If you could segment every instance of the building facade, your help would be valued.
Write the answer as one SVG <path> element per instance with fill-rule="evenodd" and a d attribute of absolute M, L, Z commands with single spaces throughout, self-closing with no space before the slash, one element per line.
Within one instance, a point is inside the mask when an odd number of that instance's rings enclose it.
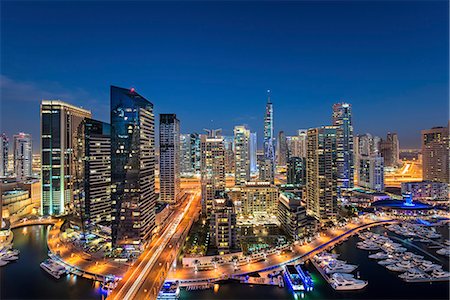
<path fill-rule="evenodd" d="M 399 164 L 399 142 L 397 133 L 388 133 L 386 139 L 387 140 L 381 140 L 380 143 L 380 152 L 384 159 L 384 163 L 385 167 L 394 168 L 398 166 Z"/>
<path fill-rule="evenodd" d="M 246 126 L 234 126 L 234 151 L 235 181 L 235 185 L 242 185 L 249 181 L 250 181 L 250 130 L 247 129 Z"/>
<path fill-rule="evenodd" d="M 265 177 L 274 177 L 275 160 L 274 135 L 274 126 L 273 105 L 270 98 L 270 94 L 269 94 L 266 106 L 264 121 L 264 153 L 265 159 L 271 161 L 272 170 L 265 170 L 266 173 L 270 171 L 273 174 L 269 174 Z M 264 164 L 268 166 L 270 164 L 266 163 Z"/>
<path fill-rule="evenodd" d="M 276 150 L 277 158 L 277 166 L 286 166 L 287 162 L 287 159 L 289 155 L 288 150 L 287 139 L 285 134 L 284 131 L 280 131 L 278 135 L 277 146 L 277 152 Z"/>
<path fill-rule="evenodd" d="M 0 135 L 0 177 L 7 177 L 8 175 L 8 164 L 9 144 L 9 140 L 6 134 L 5 135 L 4 133 Z"/>
<path fill-rule="evenodd" d="M 298 130 L 298 134 L 294 136 L 291 136 L 287 137 L 287 143 L 288 153 L 289 157 L 293 156 L 294 157 L 301 157 L 306 158 L 307 154 L 307 130 L 306 130 L 300 129 L 302 130 Z"/>
<path fill-rule="evenodd" d="M 358 185 L 365 188 L 378 192 L 384 191 L 384 165 L 383 158 L 379 155 L 374 154 L 370 155 L 361 155 L 359 159 L 359 165 L 358 169 L 359 171 L 358 178 Z"/>
<path fill-rule="evenodd" d="M 180 134 L 180 159 L 179 157 L 180 163 L 180 173 L 183 174 L 193 174 L 194 172 L 192 161 L 191 150 L 191 143 L 190 145 L 191 135 L 189 134 Z"/>
<path fill-rule="evenodd" d="M 214 199 L 212 207 L 212 215 L 210 220 L 210 224 L 211 238 L 218 251 L 219 255 L 226 254 L 237 248 L 237 235 L 236 218 L 236 214 L 233 202 L 228 198 L 228 197 L 220 198 Z"/>
<path fill-rule="evenodd" d="M 448 127 L 435 127 L 431 129 L 422 131 L 422 154 L 423 176 L 424 180 L 449 183 L 449 150 L 450 152 L 449 143 L 449 132 Z"/>
<path fill-rule="evenodd" d="M 419 182 L 405 182 L 401 184 L 402 194 L 407 193 L 411 193 L 413 200 L 424 201 L 449 201 L 449 191 L 448 184 L 444 182 L 428 181 L 421 181 Z"/>
<path fill-rule="evenodd" d="M 287 168 L 287 183 L 289 184 L 302 185 L 306 185 L 306 160 L 305 158 L 297 157 L 291 157 L 288 159 Z"/>
<path fill-rule="evenodd" d="M 249 148 L 250 154 L 249 152 L 250 162 L 250 170 L 251 174 L 255 174 L 258 172 L 257 163 L 257 133 L 255 132 L 251 132 L 250 135 L 250 143 Z"/>
<path fill-rule="evenodd" d="M 14 171 L 15 177 L 19 180 L 24 180 L 32 176 L 32 138 L 30 134 L 22 133 L 13 136 L 13 143 L 14 165 Z"/>
<path fill-rule="evenodd" d="M 254 217 L 259 216 L 276 215 L 277 209 L 278 190 L 276 186 L 268 182 L 249 182 L 245 185 L 240 188 L 241 209 L 243 217 L 254 216 Z"/>
<path fill-rule="evenodd" d="M 292 193 L 281 192 L 279 196 L 278 209 L 277 216 L 280 226 L 289 237 L 294 240 L 299 240 L 311 235 L 315 234 L 315 221 L 308 218 L 305 207 L 301 205 L 301 200 L 299 197 Z"/>

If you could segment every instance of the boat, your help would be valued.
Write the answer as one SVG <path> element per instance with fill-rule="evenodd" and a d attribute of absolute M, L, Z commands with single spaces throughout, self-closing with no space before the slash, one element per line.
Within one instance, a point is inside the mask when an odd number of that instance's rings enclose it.
<path fill-rule="evenodd" d="M 4 261 L 13 261 L 18 259 L 19 258 L 18 256 L 10 255 L 5 255 L 0 258 Z"/>
<path fill-rule="evenodd" d="M 398 272 L 405 272 L 407 269 L 403 267 L 398 266 L 398 264 L 390 264 L 392 265 L 387 265 L 386 268 L 391 271 Z"/>
<path fill-rule="evenodd" d="M 354 271 L 357 267 L 356 265 L 347 264 L 343 263 L 338 263 L 336 264 L 331 264 L 327 267 L 325 268 L 325 272 L 326 274 L 341 273 L 350 273 Z"/>
<path fill-rule="evenodd" d="M 179 299 L 180 288 L 179 287 L 179 283 L 178 281 L 174 282 L 170 281 L 165 281 L 160 291 L 159 292 L 157 299 L 159 300 L 174 299 Z"/>
<path fill-rule="evenodd" d="M 363 289 L 368 283 L 367 281 L 351 278 L 348 276 L 344 276 L 341 274 L 334 274 L 336 275 L 331 277 L 331 286 L 336 290 L 356 290 Z"/>
<path fill-rule="evenodd" d="M 398 276 L 401 277 L 399 278 L 406 280 L 413 280 L 426 278 L 425 274 L 416 272 L 411 272 L 409 271 L 404 273 Z"/>
<path fill-rule="evenodd" d="M 444 248 L 437 250 L 436 253 L 442 255 L 446 256 L 450 256 L 450 249 L 446 248 Z"/>
<path fill-rule="evenodd" d="M 301 291 L 305 290 L 301 277 L 294 265 L 286 265 L 284 269 L 285 269 L 284 276 L 286 283 L 290 286 L 292 290 L 297 291 Z"/>
<path fill-rule="evenodd" d="M 2 261 L 4 260 L 0 259 L 0 267 L 3 266 L 7 265 L 9 263 L 6 261 Z"/>
<path fill-rule="evenodd" d="M 57 279 L 58 279 L 62 276 L 60 275 L 66 274 L 67 271 L 65 267 L 59 264 L 53 260 L 52 259 L 48 259 L 46 260 L 40 264 L 41 268 L 51 275 Z"/>
<path fill-rule="evenodd" d="M 441 270 L 433 270 L 433 271 L 430 275 L 432 276 L 430 277 L 437 278 L 450 278 L 450 272 L 445 271 Z"/>
<path fill-rule="evenodd" d="M 377 253 L 369 255 L 368 257 L 372 259 L 386 259 L 390 256 L 386 253 L 384 252 L 377 252 Z"/>
<path fill-rule="evenodd" d="M 398 260 L 390 258 L 387 258 L 389 259 L 379 261 L 378 264 L 382 265 L 386 265 L 384 266 L 394 264 L 398 262 Z"/>
<path fill-rule="evenodd" d="M 295 266 L 295 267 L 303 283 L 303 285 L 306 291 L 312 291 L 314 286 L 312 278 L 309 273 L 305 270 L 305 271 L 302 269 L 300 264 L 299 264 Z"/>

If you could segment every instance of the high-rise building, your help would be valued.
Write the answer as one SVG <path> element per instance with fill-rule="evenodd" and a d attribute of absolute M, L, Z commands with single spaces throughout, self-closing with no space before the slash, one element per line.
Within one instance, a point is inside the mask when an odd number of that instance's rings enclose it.
<path fill-rule="evenodd" d="M 191 153 L 192 165 L 194 172 L 194 173 L 199 175 L 201 171 L 201 141 L 200 136 L 198 133 L 194 133 L 192 134 L 191 135 Z"/>
<path fill-rule="evenodd" d="M 81 219 L 84 229 L 89 231 L 94 224 L 109 224 L 111 220 L 111 129 L 109 124 L 95 120 L 86 118 L 82 121 L 78 130 L 77 145 L 75 152 L 77 157 L 76 164 L 76 172 L 74 188 L 74 202 L 76 214 Z"/>
<path fill-rule="evenodd" d="M 285 232 L 288 236 L 294 240 L 298 240 L 304 238 L 309 235 L 315 234 L 314 230 L 315 226 L 314 221 L 310 220 L 307 215 L 305 207 L 301 205 L 301 198 L 292 193 L 286 192 L 281 192 L 279 197 L 277 217 L 281 227 Z"/>
<path fill-rule="evenodd" d="M 250 130 L 247 129 L 246 126 L 234 126 L 234 150 L 235 180 L 235 185 L 242 185 L 249 181 L 250 181 Z"/>
<path fill-rule="evenodd" d="M 220 130 L 209 130 L 207 135 L 201 135 L 201 176 L 202 198 L 202 213 L 208 217 L 210 217 L 213 203 L 217 192 L 224 192 L 226 186 L 225 177 L 225 152 L 224 139 L 220 134 Z"/>
<path fill-rule="evenodd" d="M 250 157 L 250 170 L 251 174 L 254 174 L 258 172 L 257 165 L 257 133 L 255 132 L 251 132 L 250 135 L 250 147 L 249 145 L 250 151 L 249 149 L 250 153 L 249 155 Z"/>
<path fill-rule="evenodd" d="M 8 164 L 9 144 L 9 140 L 6 134 L 5 135 L 4 133 L 0 135 L 0 177 L 4 177 L 8 176 Z"/>
<path fill-rule="evenodd" d="M 333 105 L 333 112 L 332 116 L 333 122 L 333 126 L 337 126 L 337 156 L 338 186 L 338 190 L 352 188 L 354 185 L 354 168 L 353 137 L 352 114 L 352 109 L 350 104 L 346 103 L 338 103 Z"/>
<path fill-rule="evenodd" d="M 294 136 L 291 136 L 287 137 L 287 141 L 288 155 L 289 156 L 306 158 L 307 152 L 307 131 L 302 129 L 298 130 L 298 134 Z"/>
<path fill-rule="evenodd" d="M 325 126 L 308 130 L 307 147 L 307 164 L 306 168 L 307 176 L 307 212 L 322 223 L 335 220 L 337 212 L 337 181 L 338 177 L 337 164 L 337 134 L 338 128 L 333 126 Z"/>
<path fill-rule="evenodd" d="M 138 244 L 149 239 L 152 235 L 155 228 L 155 204 L 156 200 L 155 189 L 155 164 L 154 115 L 153 104 L 139 94 L 135 90 L 111 86 L 111 162 L 112 168 L 111 172 L 112 182 L 111 188 L 112 218 L 112 245 L 127 244 Z"/>
<path fill-rule="evenodd" d="M 448 127 L 434 127 L 427 130 L 422 130 L 422 153 L 423 175 L 423 179 L 425 180 L 449 183 L 449 154 L 450 150 L 449 145 L 449 131 Z"/>
<path fill-rule="evenodd" d="M 236 215 L 235 208 L 233 202 L 225 195 L 221 197 L 217 196 L 212 203 L 212 213 L 210 221 L 211 238 L 218 251 L 219 255 L 230 253 L 232 250 L 237 248 L 237 238 Z"/>
<path fill-rule="evenodd" d="M 194 170 L 192 162 L 191 147 L 191 135 L 189 134 L 180 134 L 180 173 L 183 174 L 190 174 L 194 173 Z"/>
<path fill-rule="evenodd" d="M 235 173 L 235 153 L 234 140 L 234 136 L 223 136 L 225 151 L 225 173 L 230 175 Z"/>
<path fill-rule="evenodd" d="M 172 203 L 176 203 L 177 201 L 180 190 L 180 123 L 175 114 L 160 114 L 159 138 L 160 164 L 160 199 L 165 202 Z"/>
<path fill-rule="evenodd" d="M 286 136 L 284 132 L 285 131 L 280 131 L 278 135 L 277 146 L 277 152 L 276 150 L 277 158 L 277 165 L 280 166 L 286 166 L 288 155 L 288 148 Z"/>
<path fill-rule="evenodd" d="M 274 167 L 272 159 L 268 159 L 264 156 L 259 158 L 258 162 L 259 172 L 259 181 L 264 182 L 269 182 L 273 184 L 274 182 Z"/>
<path fill-rule="evenodd" d="M 20 133 L 13 136 L 13 140 L 14 166 L 14 174 L 18 180 L 23 180 L 32 176 L 32 140 L 31 135 L 24 133 Z"/>
<path fill-rule="evenodd" d="M 306 160 L 305 158 L 297 157 L 291 157 L 288 159 L 287 168 L 287 184 L 305 185 L 306 183 Z"/>
<path fill-rule="evenodd" d="M 399 162 L 399 142 L 397 133 L 388 133 L 386 139 L 387 140 L 381 140 L 380 143 L 380 152 L 384 159 L 384 164 L 386 167 L 393 168 L 398 166 Z"/>
<path fill-rule="evenodd" d="M 76 174 L 76 167 L 75 160 L 77 159 L 75 152 L 77 144 L 78 132 L 80 125 L 85 118 L 91 118 L 91 112 L 82 108 L 74 106 L 58 100 L 43 100 L 40 107 L 41 117 L 41 155 L 42 159 L 41 164 L 42 191 L 41 212 L 44 215 L 59 215 L 67 213 L 74 209 L 73 202 L 73 192 L 74 184 L 80 174 Z"/>
<path fill-rule="evenodd" d="M 401 183 L 402 194 L 409 193 L 411 194 L 414 200 L 423 201 L 449 201 L 449 187 L 448 183 L 443 182 L 431 181 L 421 181 L 419 182 L 405 182 Z"/>
<path fill-rule="evenodd" d="M 274 132 L 273 105 L 270 98 L 270 94 L 269 93 L 266 106 L 264 122 L 264 155 L 266 159 L 271 161 L 272 168 L 271 172 L 274 173 L 275 161 L 274 137 Z M 273 173 L 272 175 L 266 177 L 274 177 Z M 266 170 L 267 173 L 271 170 Z M 265 164 L 268 165 L 268 163 Z"/>
<path fill-rule="evenodd" d="M 375 191 L 380 192 L 384 191 L 384 168 L 383 157 L 376 154 L 370 155 L 361 155 L 359 158 L 359 164 L 358 171 L 359 169 L 358 180 L 358 185 Z"/>
<path fill-rule="evenodd" d="M 276 186 L 268 182 L 249 182 L 240 188 L 240 193 L 241 209 L 242 215 L 246 217 L 251 216 L 261 216 L 266 217 L 269 215 L 276 215 L 277 209 L 278 190 Z"/>

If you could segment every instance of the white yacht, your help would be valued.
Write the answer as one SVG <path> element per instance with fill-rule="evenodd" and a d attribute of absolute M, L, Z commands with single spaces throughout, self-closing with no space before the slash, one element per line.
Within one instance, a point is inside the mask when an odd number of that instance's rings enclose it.
<path fill-rule="evenodd" d="M 438 250 L 437 249 L 436 253 L 442 255 L 446 256 L 450 256 L 450 249 L 448 248 L 442 248 Z"/>
<path fill-rule="evenodd" d="M 58 279 L 64 274 L 67 272 L 65 267 L 59 264 L 51 259 L 48 259 L 46 260 L 40 264 L 41 268 L 48 272 L 49 274 Z"/>
<path fill-rule="evenodd" d="M 450 278 L 450 272 L 445 271 L 441 270 L 433 270 L 433 271 L 430 275 L 432 276 L 430 277 L 439 278 Z"/>
<path fill-rule="evenodd" d="M 368 257 L 372 259 L 378 259 L 376 260 L 380 259 L 381 260 L 386 259 L 390 256 L 387 253 L 383 252 L 377 252 L 377 253 L 369 255 Z"/>
<path fill-rule="evenodd" d="M 413 272 L 407 271 L 409 272 L 404 273 L 398 276 L 402 279 L 407 280 L 411 280 L 427 278 L 426 277 L 424 273 Z"/>
<path fill-rule="evenodd" d="M 403 272 L 407 271 L 407 269 L 403 267 L 401 267 L 396 264 L 390 264 L 392 265 L 387 265 L 386 268 L 391 271 L 398 272 Z"/>
<path fill-rule="evenodd" d="M 342 274 L 337 276 L 333 276 L 331 279 L 331 286 L 336 290 L 358 290 L 364 288 L 368 283 L 367 281 L 351 278 L 348 276 L 342 276 Z"/>
<path fill-rule="evenodd" d="M 18 256 L 17 256 L 10 254 L 5 254 L 7 255 L 3 255 L 1 258 L 1 260 L 6 261 L 13 261 L 18 259 Z"/>
<path fill-rule="evenodd" d="M 354 271 L 357 267 L 356 265 L 346 264 L 330 264 L 329 266 L 325 268 L 325 270 L 326 274 L 341 273 L 349 273 Z"/>
<path fill-rule="evenodd" d="M 4 260 L 0 259 L 0 268 L 1 266 L 5 266 L 5 265 L 9 263 L 6 261 L 2 261 Z"/>
<path fill-rule="evenodd" d="M 387 265 L 389 265 L 397 263 L 398 261 L 397 259 L 389 258 L 388 259 L 379 261 L 378 264 L 386 266 Z"/>

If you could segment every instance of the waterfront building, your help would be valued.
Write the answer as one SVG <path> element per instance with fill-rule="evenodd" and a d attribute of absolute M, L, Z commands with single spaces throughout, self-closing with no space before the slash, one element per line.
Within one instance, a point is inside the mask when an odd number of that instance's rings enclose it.
<path fill-rule="evenodd" d="M 288 159 L 287 168 L 287 183 L 290 184 L 301 185 L 305 185 L 306 183 L 306 160 L 305 158 L 297 157 L 291 157 Z"/>
<path fill-rule="evenodd" d="M 217 250 L 220 255 L 226 254 L 238 248 L 237 237 L 236 214 L 233 202 L 229 199 L 225 193 L 218 193 L 212 203 L 212 215 L 210 221 L 210 225 L 211 239 Z"/>
<path fill-rule="evenodd" d="M 76 160 L 75 149 L 77 142 L 78 131 L 82 122 L 86 118 L 91 118 L 91 112 L 85 109 L 68 104 L 59 100 L 43 100 L 40 107 L 41 121 L 41 155 L 42 159 L 41 166 L 42 193 L 41 208 L 42 215 L 62 215 L 70 212 L 74 210 L 73 199 L 73 186 L 78 177 L 82 174 L 76 174 L 75 161 Z"/>
<path fill-rule="evenodd" d="M 160 114 L 159 135 L 159 142 L 160 162 L 159 166 L 160 186 L 160 200 L 169 203 L 176 203 L 180 192 L 180 123 L 175 114 Z"/>
<path fill-rule="evenodd" d="M 361 155 L 359 158 L 359 164 L 358 171 L 359 169 L 358 180 L 358 185 L 369 189 L 378 192 L 384 191 L 384 165 L 383 158 L 379 155 L 374 154 L 370 155 Z"/>
<path fill-rule="evenodd" d="M 274 185 L 269 182 L 248 182 L 239 189 L 242 214 L 245 217 L 252 216 L 256 217 L 259 216 L 266 217 L 269 215 L 276 215 L 277 210 L 278 188 Z"/>
<path fill-rule="evenodd" d="M 225 149 L 224 140 L 220 133 L 221 130 L 207 130 L 208 134 L 201 135 L 201 172 L 202 212 L 205 216 L 210 217 L 213 203 L 213 201 L 217 192 L 224 192 L 226 183 L 225 180 Z"/>
<path fill-rule="evenodd" d="M 234 126 L 234 150 L 235 180 L 235 185 L 242 185 L 249 181 L 250 181 L 250 130 L 247 129 L 246 126 Z"/>
<path fill-rule="evenodd" d="M 32 176 L 32 139 L 30 134 L 22 133 L 13 136 L 13 143 L 14 165 L 14 173 L 17 180 L 24 180 Z"/>
<path fill-rule="evenodd" d="M 337 208 L 337 165 L 336 161 L 337 157 L 337 134 L 338 128 L 331 126 L 318 127 L 320 128 L 309 129 L 307 133 L 307 161 L 306 165 L 307 179 L 307 212 L 322 223 L 336 220 Z"/>
<path fill-rule="evenodd" d="M 284 131 L 280 131 L 278 135 L 277 146 L 277 152 L 276 150 L 277 158 L 277 166 L 286 166 L 287 162 L 288 154 L 289 156 L 288 149 L 287 140 Z"/>
<path fill-rule="evenodd" d="M 315 219 L 307 216 L 306 209 L 301 203 L 301 198 L 296 195 L 292 193 L 286 192 L 280 192 L 278 203 L 278 208 L 277 217 L 281 227 L 284 231 L 290 238 L 294 240 L 298 240 L 314 234 L 315 234 Z"/>
<path fill-rule="evenodd" d="M 273 105 L 270 98 L 270 94 L 269 93 L 266 107 L 264 121 L 264 153 L 265 159 L 271 161 L 272 170 L 265 170 L 266 173 L 270 171 L 270 172 L 274 173 L 275 163 L 274 135 L 273 112 Z M 274 174 L 269 174 L 265 177 L 274 177 Z M 265 163 L 265 165 L 269 166 L 269 163 Z"/>
<path fill-rule="evenodd" d="M 251 132 L 250 135 L 250 143 L 249 148 L 250 154 L 249 152 L 250 162 L 250 172 L 251 174 L 255 174 L 258 172 L 257 163 L 257 133 L 255 132 Z"/>
<path fill-rule="evenodd" d="M 384 163 L 385 167 L 393 168 L 398 167 L 399 163 L 399 142 L 397 133 L 388 133 L 386 139 L 387 140 L 381 140 L 379 146 L 381 154 L 382 155 L 384 159 Z"/>
<path fill-rule="evenodd" d="M 193 174 L 194 172 L 192 161 L 191 150 L 191 135 L 189 134 L 180 134 L 180 159 L 179 157 L 180 163 L 180 173 L 183 174 Z"/>
<path fill-rule="evenodd" d="M 8 164 L 9 144 L 9 140 L 6 134 L 4 133 L 0 135 L 0 177 L 7 177 L 8 175 Z"/>
<path fill-rule="evenodd" d="M 426 181 L 414 182 L 405 182 L 401 183 L 401 188 L 402 194 L 411 193 L 413 200 L 424 201 L 443 201 L 441 200 L 448 201 L 449 199 L 449 193 L 448 184 L 444 182 L 431 181 L 427 180 Z"/>
<path fill-rule="evenodd" d="M 333 122 L 333 126 L 337 126 L 337 154 L 336 158 L 338 182 L 338 191 L 341 189 L 346 189 L 353 188 L 354 184 L 354 164 L 353 141 L 352 111 L 351 105 L 347 103 L 338 103 L 333 105 L 333 112 L 332 116 Z"/>
<path fill-rule="evenodd" d="M 154 111 L 153 104 L 139 94 L 135 90 L 111 86 L 111 163 L 112 167 L 111 174 L 112 179 L 111 192 L 112 214 L 111 218 L 112 224 L 112 242 L 114 246 L 120 245 L 141 244 L 153 235 L 155 227 L 155 205 L 156 201 L 155 188 L 155 170 Z"/>
<path fill-rule="evenodd" d="M 426 180 L 449 183 L 449 166 L 450 168 L 449 154 L 450 150 L 449 145 L 449 132 L 448 127 L 434 127 L 427 130 L 422 130 L 422 155 L 423 175 L 423 179 Z"/>
<path fill-rule="evenodd" d="M 96 120 L 85 118 L 81 123 L 78 132 L 76 152 L 77 157 L 75 166 L 77 174 L 82 176 L 76 176 L 74 187 L 74 202 L 76 214 L 80 218 L 84 230 L 90 230 L 94 224 L 109 225 L 111 220 L 111 129 L 109 124 Z"/>

